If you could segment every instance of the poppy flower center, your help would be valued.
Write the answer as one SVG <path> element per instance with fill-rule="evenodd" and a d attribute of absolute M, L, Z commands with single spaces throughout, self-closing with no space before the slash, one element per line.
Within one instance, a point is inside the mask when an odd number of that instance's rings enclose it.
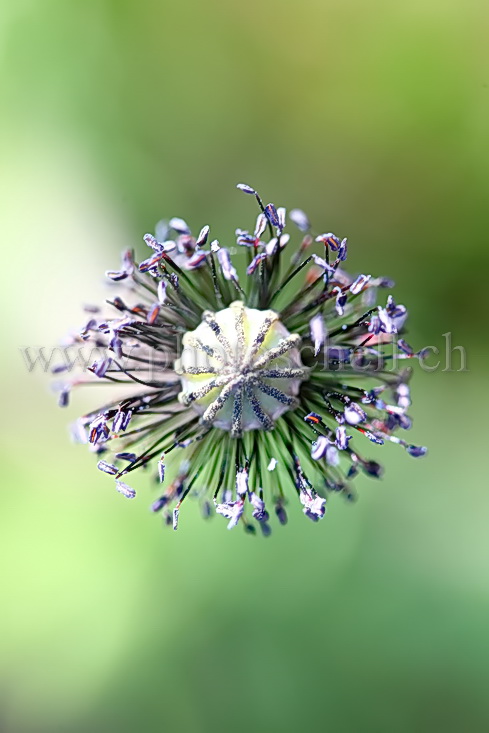
<path fill-rule="evenodd" d="M 244 431 L 256 429 L 270 430 L 278 417 L 295 406 L 301 382 L 307 374 L 300 357 L 300 337 L 296 334 L 290 334 L 274 311 L 249 308 L 238 300 L 219 312 L 204 311 L 201 324 L 196 329 L 184 335 L 182 354 L 174 366 L 181 379 L 182 389 L 179 395 L 180 402 L 193 408 L 201 417 L 202 423 L 230 431 L 236 438 Z"/>

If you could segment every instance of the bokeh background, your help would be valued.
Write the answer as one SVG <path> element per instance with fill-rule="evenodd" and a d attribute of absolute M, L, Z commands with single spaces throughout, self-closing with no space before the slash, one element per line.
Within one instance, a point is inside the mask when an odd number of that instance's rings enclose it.
<path fill-rule="evenodd" d="M 489 727 L 487 412 L 487 237 L 489 89 L 488 5 L 479 0 L 247 0 L 239 3 L 222 0 L 4 0 L 0 12 L 2 275 L 2 400 L 1 481 L 0 728 L 8 733 L 79 733 L 104 731 L 329 731 L 335 732 L 487 731 Z M 233 188 L 243 179 L 276 204 L 306 208 L 318 228 L 350 237 L 350 268 L 392 276 L 411 312 L 410 342 L 443 348 L 446 331 L 466 350 L 468 371 L 460 372 L 457 352 L 450 370 L 420 371 L 414 381 L 413 442 L 430 445 L 429 457 L 415 462 L 402 451 L 380 449 L 387 470 L 383 482 L 359 479 L 360 500 L 353 506 L 332 498 L 326 519 L 316 526 L 292 510 L 288 528 L 277 528 L 269 541 L 225 530 L 224 519 L 203 523 L 190 503 L 178 533 L 165 531 L 149 512 L 150 494 L 141 489 L 137 502 L 124 502 L 84 449 L 68 443 L 66 425 L 82 408 L 84 397 L 77 397 L 68 411 L 57 410 L 47 375 L 26 370 L 19 348 L 53 344 L 83 317 L 79 305 L 104 297 L 103 272 L 117 263 L 119 249 L 137 244 L 161 216 L 183 215 L 195 229 L 208 222 L 222 242 L 230 241 L 235 227 L 252 224 L 253 203 Z"/>

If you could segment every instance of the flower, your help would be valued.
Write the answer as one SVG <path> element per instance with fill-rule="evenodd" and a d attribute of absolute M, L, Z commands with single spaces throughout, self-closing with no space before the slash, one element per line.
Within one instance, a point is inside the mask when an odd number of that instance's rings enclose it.
<path fill-rule="evenodd" d="M 288 218 L 300 232 L 298 245 L 291 245 L 285 208 L 263 203 L 255 188 L 239 183 L 238 188 L 256 199 L 260 210 L 253 232 L 237 228 L 237 251 L 214 240 L 208 245 L 210 230 L 206 225 L 195 238 L 186 222 L 178 217 L 158 224 L 156 234 L 143 237 L 151 255 L 138 264 L 132 252 L 123 253 L 121 269 L 106 272 L 120 292 L 109 301 L 112 311 L 109 318 L 98 317 L 99 309 L 91 307 L 90 318 L 70 344 L 91 348 L 92 359 L 84 374 L 73 376 L 59 386 L 61 406 L 67 406 L 71 387 L 99 381 L 117 387 L 117 395 L 78 420 L 72 432 L 77 440 L 88 444 L 98 457 L 98 468 L 113 479 L 118 492 L 130 499 L 137 493 L 128 483 L 139 469 L 151 467 L 161 494 L 152 504 L 152 510 L 163 515 L 164 523 L 177 529 L 182 503 L 189 494 L 200 500 L 204 517 L 210 516 L 212 502 L 231 530 L 240 523 L 249 533 L 259 529 L 268 537 L 271 507 L 281 524 L 287 524 L 286 503 L 292 499 L 315 522 L 324 517 L 328 495 L 333 491 L 353 499 L 352 480 L 360 471 L 376 479 L 383 473 L 380 464 L 363 456 L 362 442 L 397 443 L 412 457 L 423 457 L 427 448 L 412 445 L 397 433 L 411 428 L 409 380 L 411 372 L 403 366 L 404 360 L 422 357 L 401 337 L 408 312 L 389 295 L 383 305 L 377 303 L 378 290 L 392 287 L 392 281 L 367 274 L 352 276 L 342 267 L 347 255 L 347 240 L 332 233 L 314 235 L 307 214 L 294 208 Z M 57 374 L 69 368 L 62 365 L 52 369 Z"/>

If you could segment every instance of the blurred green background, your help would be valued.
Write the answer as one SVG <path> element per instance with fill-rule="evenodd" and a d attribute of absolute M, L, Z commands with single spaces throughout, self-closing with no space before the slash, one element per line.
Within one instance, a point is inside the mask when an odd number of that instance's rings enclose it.
<path fill-rule="evenodd" d="M 245 1 L 5 0 L 0 11 L 1 151 L 3 355 L 2 483 L 0 548 L 3 599 L 0 606 L 0 729 L 9 733 L 79 733 L 105 731 L 331 731 L 335 732 L 488 731 L 489 613 L 486 456 L 487 338 L 489 57 L 487 39 L 489 7 L 481 0 L 344 0 L 249 0 Z M 298 511 L 267 540 L 225 530 L 224 519 L 202 522 L 190 503 L 178 533 L 165 531 L 148 511 L 149 491 L 132 504 L 117 496 L 85 450 L 68 443 L 66 426 L 82 409 L 85 397 L 76 397 L 68 412 L 58 410 L 43 373 L 27 373 L 18 347 L 52 345 L 83 317 L 79 305 L 103 298 L 103 271 L 117 264 L 120 249 L 137 244 L 161 216 L 182 215 L 195 229 L 208 222 L 223 243 L 255 219 L 254 203 L 233 188 L 241 179 L 257 187 L 268 202 L 306 208 L 317 228 L 350 237 L 350 268 L 393 276 L 400 300 L 411 307 L 409 342 L 443 347 L 445 332 L 467 350 L 468 372 L 420 371 L 414 381 L 413 442 L 430 445 L 429 456 L 416 462 L 401 451 L 380 449 L 387 474 L 382 482 L 359 479 L 360 501 L 351 507 L 333 496 L 326 519 L 315 526 Z"/>

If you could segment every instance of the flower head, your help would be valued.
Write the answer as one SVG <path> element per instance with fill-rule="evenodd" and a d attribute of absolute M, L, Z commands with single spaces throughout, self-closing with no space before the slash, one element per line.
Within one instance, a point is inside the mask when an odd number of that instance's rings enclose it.
<path fill-rule="evenodd" d="M 137 494 L 130 483 L 138 470 L 151 466 L 161 494 L 151 505 L 176 530 L 182 503 L 189 494 L 201 500 L 203 516 L 209 516 L 212 503 L 231 529 L 239 524 L 252 533 L 258 526 L 267 537 L 272 506 L 281 525 L 288 522 L 284 504 L 293 499 L 314 522 L 324 517 L 329 492 L 338 492 L 353 499 L 352 480 L 359 471 L 376 478 L 383 472 L 379 463 L 364 457 L 362 443 L 396 442 L 415 458 L 427 451 L 404 440 L 398 433 L 411 427 L 409 386 L 410 371 L 402 367 L 404 360 L 421 356 L 400 336 L 408 312 L 390 296 L 377 306 L 377 290 L 393 286 L 389 280 L 362 273 L 354 277 L 342 268 L 347 255 L 347 240 L 331 233 L 314 235 L 307 215 L 295 208 L 288 217 L 299 231 L 299 242 L 292 246 L 286 227 L 286 210 L 271 203 L 265 206 L 254 189 L 242 183 L 237 187 L 255 197 L 260 209 L 253 231 L 236 229 L 236 252 L 214 240 L 208 245 L 210 229 L 205 225 L 196 238 L 182 218 L 158 223 L 156 236 L 148 234 L 143 238 L 151 253 L 138 265 L 131 251 L 123 254 L 121 268 L 106 273 L 121 291 L 108 301 L 112 312 L 108 318 L 97 318 L 98 309 L 90 308 L 90 319 L 72 339 L 72 344 L 89 345 L 96 354 L 84 375 L 75 375 L 60 386 L 60 405 L 67 406 L 70 387 L 98 381 L 117 388 L 117 395 L 79 420 L 72 432 L 78 441 L 87 443 L 99 457 L 98 468 L 115 480 L 116 490 L 129 499 Z"/>

